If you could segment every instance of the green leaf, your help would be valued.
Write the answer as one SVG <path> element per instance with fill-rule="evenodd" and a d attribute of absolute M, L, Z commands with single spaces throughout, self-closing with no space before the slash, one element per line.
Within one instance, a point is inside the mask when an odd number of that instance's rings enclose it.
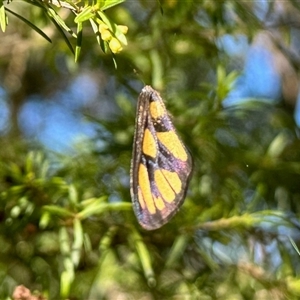
<path fill-rule="evenodd" d="M 70 202 L 73 204 L 71 205 L 76 205 L 78 202 L 78 193 L 76 188 L 72 183 L 69 187 L 69 196 Z"/>
<path fill-rule="evenodd" d="M 63 271 L 61 275 L 60 282 L 60 295 L 61 299 L 67 299 L 70 292 L 72 281 L 73 283 L 74 277 L 74 272 L 67 271 Z M 71 260 L 69 258 L 65 258 L 63 262 Z"/>
<path fill-rule="evenodd" d="M 75 216 L 81 220 L 85 219 L 93 215 L 98 214 L 105 213 L 103 212 L 114 210 L 118 211 L 121 210 L 128 210 L 132 208 L 132 204 L 127 202 L 122 202 L 118 203 L 94 203 L 88 206 L 83 210 L 75 215 Z"/>
<path fill-rule="evenodd" d="M 70 245 L 70 241 L 68 232 L 67 228 L 63 226 L 63 227 L 60 228 L 59 233 L 59 240 L 60 250 L 63 256 L 64 255 L 69 256 L 69 255 L 71 252 Z"/>
<path fill-rule="evenodd" d="M 51 184 L 55 185 L 56 186 L 61 188 L 62 187 L 67 189 L 68 187 L 68 186 L 64 179 L 60 177 L 52 177 L 50 180 Z"/>
<path fill-rule="evenodd" d="M 224 81 L 226 77 L 226 75 L 224 67 L 221 65 L 220 64 L 217 68 L 217 80 L 219 85 L 220 83 L 220 82 Z"/>
<path fill-rule="evenodd" d="M 87 206 L 92 205 L 96 203 L 102 203 L 100 202 L 106 203 L 107 199 L 107 196 L 103 196 L 99 198 L 92 197 L 94 198 L 91 198 L 81 201 L 81 205 L 84 207 L 89 207 Z"/>
<path fill-rule="evenodd" d="M 75 62 L 77 62 L 81 51 L 82 41 L 82 34 L 83 24 L 80 22 L 78 22 L 77 27 L 77 41 L 75 51 Z"/>
<path fill-rule="evenodd" d="M 101 3 L 101 2 L 104 4 L 99 4 L 101 5 L 99 7 L 102 11 L 117 5 L 125 1 L 126 0 L 107 0 L 103 1 L 98 1 Z"/>
<path fill-rule="evenodd" d="M 289 236 L 288 239 L 289 237 L 290 242 L 297 253 L 299 257 L 300 256 L 300 252 L 299 249 L 293 239 Z"/>
<path fill-rule="evenodd" d="M 101 42 L 103 42 L 101 38 L 101 36 L 99 30 L 98 24 L 92 19 L 90 19 L 90 22 L 93 30 L 96 36 L 96 39 L 99 45 L 101 46 Z"/>
<path fill-rule="evenodd" d="M 75 215 L 67 209 L 60 207 L 56 205 L 45 205 L 44 207 L 43 205 L 43 210 L 57 216 L 62 217 L 72 217 Z"/>
<path fill-rule="evenodd" d="M 102 20 L 109 28 L 113 33 L 114 31 L 115 23 L 114 23 L 111 21 L 109 19 L 106 15 L 106 14 L 101 11 L 97 11 L 97 12 Z"/>
<path fill-rule="evenodd" d="M 114 54 L 112 54 L 112 58 L 114 65 L 114 66 L 117 71 L 117 64 L 116 60 L 114 56 Z"/>
<path fill-rule="evenodd" d="M 109 229 L 102 238 L 99 243 L 99 251 L 102 253 L 106 251 L 110 249 L 109 248 L 115 235 L 116 235 L 118 228 L 119 227 L 113 226 L 109 228 Z"/>
<path fill-rule="evenodd" d="M 31 153 L 30 151 L 26 158 L 25 165 L 25 170 L 26 174 L 33 171 L 34 158 L 34 154 L 31 150 Z"/>
<path fill-rule="evenodd" d="M 107 210 L 107 204 L 105 203 L 94 203 L 88 206 L 76 215 L 77 218 L 81 220 L 83 220 L 93 215 L 101 213 Z"/>
<path fill-rule="evenodd" d="M 75 218 L 74 220 L 73 227 L 74 241 L 73 241 L 71 257 L 74 265 L 76 267 L 79 265 L 83 243 L 83 230 L 81 222 L 79 219 Z"/>
<path fill-rule="evenodd" d="M 53 9 L 49 9 L 48 11 L 47 9 L 47 13 L 53 23 L 61 34 L 65 41 L 67 45 L 71 52 L 75 55 L 74 49 L 73 48 L 69 40 L 65 34 L 64 30 L 68 31 L 73 37 L 77 38 L 76 34 L 67 26 L 64 22 L 56 13 Z"/>
<path fill-rule="evenodd" d="M 45 211 L 44 214 L 43 212 L 39 222 L 39 226 L 41 229 L 45 229 L 48 225 L 51 219 L 51 214 L 49 212 Z"/>
<path fill-rule="evenodd" d="M 270 157 L 273 158 L 278 158 L 290 142 L 290 135 L 283 131 L 284 132 L 280 132 L 273 140 L 270 144 L 266 154 Z"/>
<path fill-rule="evenodd" d="M 18 195 L 24 191 L 25 190 L 25 186 L 23 185 L 16 185 L 12 187 L 9 190 L 9 194 L 14 195 Z"/>
<path fill-rule="evenodd" d="M 94 17 L 95 15 L 94 8 L 90 6 L 87 7 L 83 9 L 85 10 L 82 11 L 75 17 L 74 22 L 77 23 L 81 23 L 90 19 Z"/>
<path fill-rule="evenodd" d="M 150 255 L 148 249 L 142 239 L 141 235 L 134 229 L 132 229 L 132 231 L 128 238 L 130 239 L 129 243 L 134 245 L 137 253 L 140 260 L 143 271 L 146 278 L 150 287 L 154 287 L 156 285 L 156 281 L 154 276 L 154 272 L 152 266 Z"/>
<path fill-rule="evenodd" d="M 9 169 L 10 173 L 10 177 L 11 176 L 18 181 L 23 181 L 23 176 L 21 168 L 16 163 L 12 162 L 11 161 L 9 167 L 10 171 Z"/>
<path fill-rule="evenodd" d="M 103 262 L 107 253 L 111 250 L 111 245 L 115 236 L 118 231 L 118 227 L 116 226 L 111 226 L 101 239 L 99 243 L 99 251 L 101 256 L 100 257 L 100 262 Z"/>
<path fill-rule="evenodd" d="M 49 169 L 49 161 L 45 160 L 44 160 L 40 167 L 39 174 L 40 177 L 46 179 Z"/>
<path fill-rule="evenodd" d="M 186 247 L 187 247 L 189 240 L 189 235 L 183 234 L 185 235 L 181 235 L 176 238 L 171 249 L 169 253 L 168 258 L 165 265 L 166 265 L 167 268 L 173 267 L 174 264 L 182 257 Z"/>
<path fill-rule="evenodd" d="M 58 15 L 54 9 L 50 8 L 47 11 L 49 16 L 56 22 L 59 27 L 60 28 L 66 31 L 72 36 L 75 38 L 77 38 L 76 34 L 69 28 L 62 18 Z"/>
<path fill-rule="evenodd" d="M 6 11 L 14 15 L 18 18 L 24 22 L 28 25 L 34 30 L 47 40 L 48 42 L 52 43 L 51 39 L 41 30 L 32 23 L 20 15 L 14 12 L 7 8 L 6 7 Z"/>
<path fill-rule="evenodd" d="M 3 2 L 3 0 L 0 0 L 0 26 L 3 32 L 7 31 L 6 30 L 7 20 L 8 22 L 7 18 L 4 5 Z"/>
<path fill-rule="evenodd" d="M 66 227 L 62 227 L 59 232 L 59 241 L 61 254 L 63 255 L 63 262 L 64 270 L 61 275 L 60 281 L 61 285 L 60 288 L 60 292 L 62 299 L 66 299 L 69 294 L 71 285 L 73 281 L 75 276 L 74 271 L 74 266 L 72 261 L 70 257 L 71 250 L 70 247 L 70 240 L 67 228 Z"/>

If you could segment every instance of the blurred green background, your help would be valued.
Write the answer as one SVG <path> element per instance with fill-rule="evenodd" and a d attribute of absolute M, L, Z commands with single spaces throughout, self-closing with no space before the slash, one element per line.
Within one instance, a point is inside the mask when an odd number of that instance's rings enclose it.
<path fill-rule="evenodd" d="M 299 219 L 300 201 L 300 145 L 299 141 L 300 107 L 298 99 L 299 78 L 300 6 L 298 1 L 182 1 L 176 0 L 146 1 L 51 2 L 33 1 L 0 1 L 0 139 L 0 299 L 17 299 L 14 289 L 22 284 L 40 299 L 257 299 L 300 299 Z M 140 227 L 133 213 L 129 189 L 129 176 L 137 97 L 146 83 L 160 91 L 177 129 L 192 155 L 194 162 L 193 175 L 183 207 L 170 222 L 158 230 L 147 232 Z"/>

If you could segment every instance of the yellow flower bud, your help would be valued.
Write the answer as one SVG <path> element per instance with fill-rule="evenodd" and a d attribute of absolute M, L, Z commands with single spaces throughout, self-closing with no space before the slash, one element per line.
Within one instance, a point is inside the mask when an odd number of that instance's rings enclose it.
<path fill-rule="evenodd" d="M 109 41 L 112 37 L 112 35 L 106 24 L 102 24 L 102 22 L 99 26 L 99 30 L 101 35 L 102 40 L 107 41 Z"/>
<path fill-rule="evenodd" d="M 109 46 L 112 52 L 115 53 L 121 52 L 122 50 L 123 49 L 121 44 L 118 39 L 117 39 L 113 37 L 110 41 L 109 44 Z"/>
<path fill-rule="evenodd" d="M 103 31 L 108 29 L 109 28 L 106 24 L 102 23 L 99 25 L 99 29 L 100 33 Z"/>
<path fill-rule="evenodd" d="M 117 25 L 118 29 L 124 34 L 126 34 L 128 31 L 128 27 L 124 25 Z"/>

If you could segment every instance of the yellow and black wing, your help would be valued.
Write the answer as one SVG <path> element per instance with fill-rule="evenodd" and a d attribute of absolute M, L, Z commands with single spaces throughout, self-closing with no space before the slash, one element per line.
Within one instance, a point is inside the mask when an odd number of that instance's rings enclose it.
<path fill-rule="evenodd" d="M 131 187 L 131 195 L 135 214 L 141 226 L 148 230 L 157 229 L 169 221 L 175 214 L 184 201 L 185 196 L 192 169 L 192 159 L 188 151 L 179 137 L 171 121 L 162 99 L 157 91 L 149 86 L 145 86 L 142 90 L 139 96 L 138 101 L 133 149 L 133 154 L 131 164 L 131 177 L 130 181 Z"/>

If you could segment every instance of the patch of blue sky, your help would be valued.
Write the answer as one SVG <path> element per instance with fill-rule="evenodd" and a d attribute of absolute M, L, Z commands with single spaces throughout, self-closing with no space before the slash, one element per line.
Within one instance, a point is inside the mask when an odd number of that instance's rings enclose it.
<path fill-rule="evenodd" d="M 248 46 L 247 37 L 242 35 L 234 35 L 226 34 L 218 39 L 217 45 L 232 57 L 244 58 L 245 62 L 243 72 L 240 77 L 236 80 L 235 87 L 223 102 L 224 107 L 229 107 L 242 104 L 254 98 L 271 103 L 276 103 L 281 100 L 282 94 L 282 87 L 281 76 L 276 68 L 275 58 L 271 50 L 267 46 L 262 43 L 255 45 Z M 254 9 L 254 13 L 260 20 L 264 20 L 268 11 L 270 3 L 268 0 L 255 1 Z M 294 112 L 294 118 L 298 126 L 300 126 L 300 93 L 299 93 Z"/>
<path fill-rule="evenodd" d="M 294 113 L 294 117 L 295 121 L 299 128 L 300 126 L 300 93 L 298 93 L 298 95 L 295 108 Z"/>
<path fill-rule="evenodd" d="M 225 52 L 231 56 L 239 56 L 243 57 L 247 52 L 249 48 L 248 39 L 245 35 L 241 34 L 233 35 L 227 34 L 222 35 L 217 41 L 217 45 L 218 47 L 223 49 Z"/>
<path fill-rule="evenodd" d="M 69 87 L 65 91 L 61 92 L 61 97 L 60 102 L 65 105 L 73 109 L 79 109 L 83 107 L 95 99 L 99 93 L 99 89 L 96 83 L 93 79 L 89 74 L 82 74 L 77 77 L 71 82 Z M 55 98 L 59 98 L 59 95 L 56 95 Z"/>
<path fill-rule="evenodd" d="M 270 0 L 257 0 L 253 2 L 254 6 L 254 13 L 256 17 L 262 21 L 264 21 L 267 13 L 268 13 L 269 8 L 271 3 L 270 4 Z"/>
<path fill-rule="evenodd" d="M 92 123 L 85 120 L 83 115 L 78 110 L 97 95 L 97 89 L 92 80 L 84 77 L 77 78 L 78 82 L 74 81 L 67 90 L 56 94 L 54 100 L 46 99 L 41 99 L 36 96 L 28 99 L 20 110 L 19 119 L 19 125 L 25 136 L 41 143 L 48 148 L 54 151 L 63 152 L 72 152 L 74 144 L 84 137 L 89 138 L 94 137 L 96 133 L 96 126 Z"/>
<path fill-rule="evenodd" d="M 255 46 L 248 51 L 243 74 L 236 81 L 235 87 L 225 100 L 223 102 L 224 107 L 227 107 L 239 104 L 249 100 L 249 98 L 258 98 L 272 102 L 280 101 L 281 93 L 281 78 L 274 66 L 273 58 L 268 50 L 262 47 L 257 47 Z"/>
<path fill-rule="evenodd" d="M 7 103 L 5 90 L 0 87 L 0 134 L 5 134 L 8 130 L 10 126 L 10 121 L 9 123 L 10 117 L 10 112 L 8 104 Z"/>
<path fill-rule="evenodd" d="M 89 137 L 93 137 L 96 133 L 96 129 L 92 123 L 83 120 L 82 116 L 75 114 L 73 114 L 68 110 L 59 105 L 53 105 L 48 108 L 49 113 L 46 117 L 47 121 L 46 125 L 41 133 L 39 137 L 40 141 L 47 147 L 55 151 L 74 151 L 74 144 L 79 138 L 84 136 Z"/>

